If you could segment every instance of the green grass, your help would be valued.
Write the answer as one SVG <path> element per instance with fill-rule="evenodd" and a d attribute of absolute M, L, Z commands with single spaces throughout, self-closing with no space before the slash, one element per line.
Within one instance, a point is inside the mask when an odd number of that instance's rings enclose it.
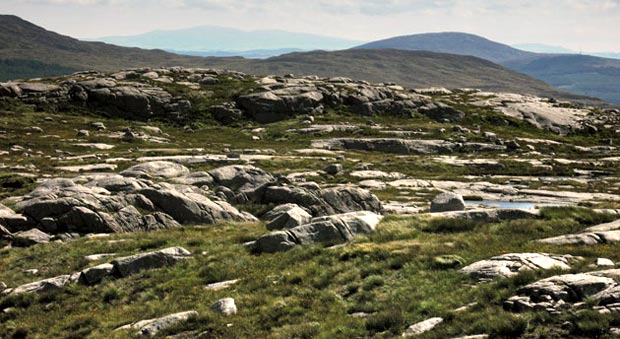
<path fill-rule="evenodd" d="M 260 338 L 316 337 L 324 338 L 362 336 L 379 338 L 397 336 L 410 324 L 435 316 L 443 316 L 446 321 L 424 337 L 437 338 L 466 334 L 490 333 L 502 337 L 551 332 L 564 333 L 560 325 L 565 321 L 574 321 L 577 325 L 569 333 L 576 337 L 590 337 L 600 324 L 620 321 L 615 315 L 602 317 L 596 315 L 566 314 L 556 319 L 540 313 L 511 314 L 502 310 L 502 302 L 523 285 L 559 271 L 526 272 L 516 277 L 472 287 L 473 281 L 455 271 L 461 265 L 507 252 L 538 251 L 582 255 L 587 258 L 573 270 L 582 270 L 597 257 L 620 259 L 613 245 L 552 247 L 529 242 L 534 239 L 571 232 L 608 219 L 584 209 L 545 209 L 543 220 L 517 221 L 477 226 L 473 229 L 436 233 L 428 228 L 437 221 L 412 217 L 387 217 L 374 234 L 359 238 L 353 243 L 337 249 L 324 248 L 320 245 L 299 247 L 285 253 L 252 255 L 241 244 L 266 232 L 261 224 L 225 224 L 132 235 L 114 235 L 110 239 L 127 239 L 110 245 L 106 239 L 83 239 L 63 244 L 57 243 L 0 251 L 0 264 L 3 268 L 3 280 L 11 286 L 78 270 L 97 263 L 87 264 L 83 255 L 110 252 L 126 255 L 172 246 L 182 246 L 193 252 L 193 257 L 173 267 L 143 272 L 125 279 L 107 280 L 93 287 L 73 285 L 61 292 L 43 295 L 11 297 L 0 300 L 1 307 L 16 307 L 15 313 L 1 315 L 0 337 L 10 337 L 16 333 L 27 333 L 31 337 L 86 337 L 93 338 L 124 337 L 127 333 L 111 332 L 114 328 L 130 322 L 193 309 L 199 312 L 198 317 L 164 332 L 170 334 L 184 332 L 191 334 L 203 333 L 203 337 L 236 338 L 251 336 Z M 235 297 L 240 313 L 231 317 L 218 316 L 208 309 L 212 302 L 224 297 Z M 203 289 L 205 284 L 236 278 L 242 280 L 228 290 L 214 292 Z M 479 303 L 469 311 L 457 314 L 454 309 L 473 302 Z M 29 268 L 40 268 L 40 276 L 34 277 L 22 272 Z M 367 317 L 353 317 L 351 313 L 366 312 Z M 446 261 L 458 261 L 460 265 L 445 265 Z"/>

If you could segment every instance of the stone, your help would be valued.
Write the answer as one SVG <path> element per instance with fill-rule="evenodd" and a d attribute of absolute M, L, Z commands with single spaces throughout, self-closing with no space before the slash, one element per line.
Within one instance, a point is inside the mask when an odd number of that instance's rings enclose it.
<path fill-rule="evenodd" d="M 496 208 L 494 209 L 476 209 L 464 211 L 455 211 L 449 212 L 433 213 L 432 216 L 445 218 L 469 220 L 482 223 L 494 223 L 504 221 L 524 219 L 535 219 L 540 217 L 540 210 L 531 210 L 508 208 Z"/>
<path fill-rule="evenodd" d="M 220 282 L 210 284 L 206 286 L 205 287 L 206 290 L 217 291 L 226 289 L 232 286 L 237 283 L 240 279 L 234 279 L 236 280 L 231 280 Z"/>
<path fill-rule="evenodd" d="M 262 169 L 249 165 L 232 165 L 215 169 L 208 172 L 210 176 L 214 179 L 214 185 L 227 187 L 234 191 L 241 191 L 254 189 L 259 187 L 276 181 L 272 175 Z"/>
<path fill-rule="evenodd" d="M 63 275 L 59 276 L 34 282 L 26 284 L 16 287 L 12 289 L 3 291 L 3 293 L 7 293 L 9 295 L 17 295 L 27 293 L 43 293 L 62 290 L 66 285 L 70 283 L 70 275 Z"/>
<path fill-rule="evenodd" d="M 307 210 L 314 216 L 323 216 L 358 211 L 370 211 L 378 213 L 382 212 L 383 208 L 378 198 L 373 194 L 366 190 L 354 187 L 341 187 L 313 190 L 302 187 L 269 186 L 265 189 L 263 194 L 257 199 L 260 203 L 267 204 L 277 204 L 294 203 Z"/>
<path fill-rule="evenodd" d="M 27 231 L 20 231 L 13 234 L 13 244 L 16 246 L 31 246 L 37 244 L 49 243 L 52 238 L 51 236 L 43 232 L 38 229 L 32 229 Z"/>
<path fill-rule="evenodd" d="M 454 211 L 461 211 L 465 210 L 465 203 L 462 196 L 455 193 L 447 192 L 439 195 L 434 198 L 431 203 L 431 213 L 443 212 Z"/>
<path fill-rule="evenodd" d="M 84 259 L 90 262 L 95 261 L 111 257 L 118 255 L 115 253 L 101 253 L 99 254 L 94 254 L 85 256 Z"/>
<path fill-rule="evenodd" d="M 95 123 L 91 123 L 91 127 L 98 131 L 101 131 L 106 130 L 106 126 L 101 122 L 93 122 Z"/>
<path fill-rule="evenodd" d="M 159 189 L 153 188 L 147 188 L 137 192 L 149 200 L 153 205 L 179 222 L 185 224 L 189 223 L 194 224 L 213 224 L 221 220 L 246 221 L 255 221 L 256 219 L 250 215 L 239 211 L 231 205 L 222 201 L 214 201 L 198 193 L 184 193 L 168 188 L 163 188 Z"/>
<path fill-rule="evenodd" d="M 121 172 L 121 175 L 125 176 L 143 178 L 171 178 L 178 177 L 189 174 L 190 172 L 188 168 L 180 164 L 166 161 L 155 161 L 139 164 L 131 167 Z"/>
<path fill-rule="evenodd" d="M 126 277 L 146 269 L 154 269 L 173 265 L 182 260 L 190 257 L 191 253 L 185 249 L 180 247 L 173 247 L 151 252 L 138 254 L 113 260 L 111 263 L 114 267 L 113 274 L 119 277 Z"/>
<path fill-rule="evenodd" d="M 294 205 L 290 209 L 284 210 L 280 214 L 275 215 L 271 218 L 266 226 L 267 230 L 275 230 L 288 229 L 292 228 L 308 223 L 312 219 L 312 215 L 311 215 L 305 210 L 298 206 L 293 204 Z M 273 209 L 271 212 L 273 213 Z"/>
<path fill-rule="evenodd" d="M 145 336 L 154 336 L 160 331 L 177 324 L 186 321 L 192 317 L 198 316 L 198 312 L 194 311 L 188 311 L 168 315 L 163 317 L 145 320 L 140 321 L 117 328 L 115 331 L 122 330 L 138 330 L 134 335 Z"/>
<path fill-rule="evenodd" d="M 0 240 L 9 240 L 9 241 L 13 239 L 13 236 L 11 232 L 7 229 L 4 226 L 0 225 Z"/>
<path fill-rule="evenodd" d="M 276 231 L 261 237 L 254 242 L 251 246 L 252 251 L 259 253 L 271 253 L 285 251 L 290 249 L 298 245 L 307 245 L 315 243 L 322 243 L 328 245 L 338 244 L 350 241 L 358 234 L 368 234 L 373 232 L 383 217 L 379 215 L 368 211 L 361 211 L 315 218 L 309 223 L 283 231 Z"/>
<path fill-rule="evenodd" d="M 324 171 L 328 174 L 332 175 L 336 175 L 342 171 L 343 170 L 343 166 L 340 164 L 332 164 L 325 167 Z"/>
<path fill-rule="evenodd" d="M 476 262 L 459 270 L 460 273 L 467 274 L 475 278 L 480 282 L 484 282 L 499 278 L 510 277 L 516 275 L 520 272 L 528 270 L 539 270 L 558 269 L 567 270 L 571 268 L 571 262 L 581 260 L 581 258 L 568 255 L 557 255 L 542 253 L 510 253 L 492 257 L 492 258 Z"/>
<path fill-rule="evenodd" d="M 220 314 L 227 316 L 233 315 L 237 313 L 237 307 L 233 298 L 226 298 L 216 301 L 213 305 L 212 303 L 211 309 Z"/>
<path fill-rule="evenodd" d="M 103 263 L 105 264 L 98 265 L 84 270 L 80 272 L 79 282 L 86 285 L 93 285 L 99 283 L 104 278 L 113 276 L 114 265 L 110 263 Z"/>
<path fill-rule="evenodd" d="M 254 119 L 260 123 L 270 123 L 291 118 L 298 115 L 312 115 L 322 113 L 324 108 L 322 103 L 323 97 L 322 93 L 311 87 L 292 87 L 239 96 L 236 103 L 241 107 Z"/>
<path fill-rule="evenodd" d="M 596 266 L 600 266 L 598 267 L 605 266 L 615 266 L 615 264 L 612 260 L 605 258 L 598 258 L 596 261 Z"/>
<path fill-rule="evenodd" d="M 444 319 L 440 317 L 434 317 L 415 324 L 408 327 L 402 335 L 402 337 L 411 337 L 419 335 L 432 330 L 444 321 Z"/>

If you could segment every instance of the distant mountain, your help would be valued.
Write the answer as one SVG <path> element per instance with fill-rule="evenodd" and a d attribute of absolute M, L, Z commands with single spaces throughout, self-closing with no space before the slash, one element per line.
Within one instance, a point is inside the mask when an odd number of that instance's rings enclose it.
<path fill-rule="evenodd" d="M 51 32 L 14 16 L 0 16 L 0 80 L 60 75 L 77 71 L 87 70 L 114 71 L 126 68 L 172 66 L 223 68 L 237 70 L 252 74 L 277 74 L 318 75 L 326 77 L 342 76 L 375 82 L 393 82 L 410 87 L 440 86 L 449 88 L 470 87 L 493 91 L 503 91 L 526 93 L 593 102 L 589 99 L 562 92 L 536 79 L 511 71 L 491 62 L 476 57 L 437 53 L 395 50 L 350 50 L 330 52 L 320 51 L 287 54 L 266 59 L 250 59 L 238 57 L 210 57 L 182 56 L 159 50 L 148 50 L 115 46 L 99 42 L 85 42 Z"/>
<path fill-rule="evenodd" d="M 511 47 L 531 52 L 541 53 L 562 54 L 575 54 L 595 56 L 606 58 L 620 59 L 620 53 L 610 52 L 582 52 L 569 49 L 559 46 L 555 46 L 543 44 L 533 43 L 529 43 L 525 44 L 515 44 Z"/>
<path fill-rule="evenodd" d="M 96 40 L 121 46 L 183 51 L 217 53 L 222 51 L 233 52 L 239 52 L 257 50 L 271 50 L 275 52 L 285 49 L 308 50 L 337 50 L 349 48 L 357 45 L 363 42 L 310 34 L 273 30 L 246 31 L 230 28 L 214 26 L 201 26 L 192 28 L 164 31 L 155 31 L 133 36 L 123 36 L 103 37 Z"/>
<path fill-rule="evenodd" d="M 19 78 L 61 75 L 75 71 L 93 69 L 109 71 L 130 67 L 148 67 L 183 65 L 190 66 L 205 66 L 204 58 L 177 55 L 159 50 L 146 50 L 135 48 L 120 47 L 99 42 L 86 42 L 51 32 L 15 16 L 9 15 L 0 15 L 0 80 Z"/>
<path fill-rule="evenodd" d="M 535 43 L 526 43 L 522 44 L 513 44 L 512 47 L 522 50 L 537 53 L 560 54 L 575 54 L 578 52 L 559 46 L 555 46 L 543 44 Z"/>
<path fill-rule="evenodd" d="M 555 87 L 577 94 L 596 97 L 616 104 L 620 103 L 620 60 L 591 56 L 571 54 L 556 54 L 536 53 L 524 51 L 471 34 L 461 33 L 430 33 L 398 37 L 365 44 L 355 48 L 374 49 L 388 48 L 406 50 L 424 50 L 462 55 L 472 55 L 498 63 L 517 72 L 521 72 L 541 80 Z"/>
<path fill-rule="evenodd" d="M 469 55 L 499 63 L 510 60 L 521 59 L 533 56 L 536 54 L 524 51 L 471 34 L 455 32 L 447 32 L 443 33 L 432 33 L 401 36 L 372 42 L 355 47 L 357 49 L 388 49 L 419 50 L 462 55 Z"/>
<path fill-rule="evenodd" d="M 213 51 L 209 52 L 191 51 L 185 51 L 167 50 L 170 52 L 183 55 L 187 55 L 208 57 L 212 56 L 219 57 L 232 57 L 237 56 L 247 58 L 268 58 L 273 56 L 277 56 L 294 52 L 301 52 L 304 50 L 293 48 L 285 48 L 281 49 L 276 49 L 272 50 L 264 49 L 244 51 Z"/>

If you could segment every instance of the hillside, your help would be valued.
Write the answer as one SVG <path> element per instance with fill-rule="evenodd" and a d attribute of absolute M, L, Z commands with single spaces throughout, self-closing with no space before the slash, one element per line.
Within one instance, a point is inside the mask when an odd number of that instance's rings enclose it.
<path fill-rule="evenodd" d="M 577 96 L 561 92 L 543 82 L 522 74 L 511 71 L 491 62 L 473 57 L 421 51 L 386 50 L 347 50 L 334 52 L 319 51 L 288 54 L 263 60 L 231 59 L 223 59 L 209 58 L 209 64 L 218 67 L 225 67 L 246 72 L 265 74 L 278 74 L 315 75 L 327 77 L 336 75 L 375 82 L 392 82 L 413 88 L 437 86 L 451 88 L 477 88 L 485 90 L 514 92 L 577 99 Z"/>
<path fill-rule="evenodd" d="M 508 68 L 513 69 L 539 79 L 543 79 L 549 84 L 562 90 L 573 93 L 579 93 L 584 95 L 598 97 L 613 103 L 620 103 L 620 60 L 603 58 L 586 55 L 575 55 L 546 55 L 529 59 L 508 61 L 502 64 Z"/>
<path fill-rule="evenodd" d="M 426 91 L 422 94 L 401 87 L 335 78 L 270 77 L 232 72 L 174 67 L 163 69 L 69 75 L 0 85 L 0 338 L 274 338 L 613 338 L 619 331 L 618 292 L 620 285 L 618 238 L 620 202 L 620 148 L 609 144 L 620 127 L 619 111 L 576 107 L 570 103 L 514 94 L 467 91 Z"/>
<path fill-rule="evenodd" d="M 577 100 L 591 100 L 556 90 L 542 82 L 521 74 L 510 71 L 495 64 L 478 58 L 437 53 L 393 50 L 351 50 L 331 52 L 321 51 L 289 54 L 262 60 L 228 57 L 224 58 L 212 57 L 182 56 L 158 50 L 148 50 L 115 46 L 97 42 L 84 42 L 49 31 L 14 16 L 0 16 L 0 41 L 7 42 L 0 51 L 0 80 L 33 77 L 61 75 L 71 71 L 88 70 L 111 71 L 125 68 L 173 66 L 226 68 L 256 74 L 279 74 L 318 75 L 327 77 L 340 76 L 376 82 L 392 82 L 411 87 L 439 86 L 448 88 L 471 87 L 487 90 L 526 93 Z"/>
<path fill-rule="evenodd" d="M 257 50 L 270 50 L 276 54 L 278 50 L 287 49 L 314 50 L 318 49 L 335 50 L 345 49 L 359 44 L 362 42 L 317 35 L 274 30 L 245 31 L 232 28 L 213 26 L 203 26 L 184 29 L 163 31 L 155 31 L 133 36 L 117 36 L 97 38 L 96 40 L 121 46 L 171 50 L 177 51 L 204 52 L 216 53 L 221 52 L 239 52 Z"/>
<path fill-rule="evenodd" d="M 112 70 L 129 67 L 162 66 L 184 65 L 188 66 L 204 64 L 204 59 L 196 57 L 181 56 L 158 50 L 149 50 L 121 47 L 98 42 L 86 42 L 52 32 L 11 15 L 1 15 L 0 20 L 0 60 L 4 60 L 0 65 L 0 78 L 5 80 L 16 77 L 46 76 L 66 74 L 68 70 L 86 70 L 90 69 L 105 70 Z M 19 68 L 24 69 L 23 73 L 16 72 Z"/>
<path fill-rule="evenodd" d="M 372 42 L 355 47 L 357 49 L 391 49 L 414 50 L 428 51 L 461 55 L 469 55 L 492 61 L 497 63 L 501 63 L 510 60 L 521 59 L 534 56 L 536 54 L 524 51 L 471 34 L 455 32 L 446 32 L 444 33 L 432 33 L 401 36 Z"/>
<path fill-rule="evenodd" d="M 419 50 L 475 56 L 498 63 L 512 70 L 523 73 L 545 82 L 562 90 L 582 95 L 597 97 L 612 103 L 620 104 L 620 78 L 618 74 L 620 70 L 620 60 L 573 54 L 551 54 L 527 52 L 471 34 L 461 33 L 430 33 L 398 37 L 369 43 L 355 48 L 382 49 L 386 48 L 406 50 Z"/>

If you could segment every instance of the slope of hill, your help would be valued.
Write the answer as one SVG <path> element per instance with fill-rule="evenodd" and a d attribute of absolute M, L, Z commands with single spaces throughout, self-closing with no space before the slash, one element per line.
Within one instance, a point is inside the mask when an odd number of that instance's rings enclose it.
<path fill-rule="evenodd" d="M 371 42 L 354 48 L 357 49 L 388 49 L 419 50 L 464 55 L 469 55 L 499 63 L 509 60 L 521 59 L 533 56 L 536 54 L 513 48 L 507 45 L 502 44 L 471 34 L 455 32 L 447 32 L 443 33 L 431 33 L 402 36 Z"/>
<path fill-rule="evenodd" d="M 620 60 L 608 59 L 585 55 L 555 55 L 551 56 L 544 56 L 531 59 L 510 61 L 503 64 L 507 67 L 519 71 L 540 79 L 545 79 L 546 82 L 560 89 L 574 93 L 578 93 L 591 96 L 595 96 L 614 103 L 620 103 Z"/>
<path fill-rule="evenodd" d="M 593 96 L 614 103 L 620 103 L 620 60 L 573 54 L 551 54 L 527 52 L 474 35 L 462 33 L 432 33 L 398 37 L 362 45 L 355 48 L 369 48 L 373 49 L 390 48 L 405 50 L 424 50 L 462 55 L 471 55 L 495 62 L 515 71 L 524 73 L 561 89 L 582 95 Z"/>
<path fill-rule="evenodd" d="M 179 51 L 206 52 L 215 53 L 219 51 L 279 50 L 284 49 L 317 50 L 316 49 L 336 50 L 350 48 L 362 42 L 317 35 L 274 30 L 247 31 L 231 28 L 212 26 L 201 26 L 186 29 L 163 31 L 155 31 L 133 36 L 118 36 L 97 38 L 97 40 L 122 46 L 146 48 L 154 48 Z"/>
<path fill-rule="evenodd" d="M 376 82 L 393 82 L 410 87 L 420 87 L 441 86 L 451 88 L 467 87 L 493 91 L 505 91 L 575 99 L 579 97 L 567 93 L 563 93 L 543 82 L 522 74 L 511 71 L 491 62 L 475 57 L 420 51 L 386 50 L 347 50 L 334 52 L 319 51 L 288 54 L 263 60 L 227 59 L 209 58 L 210 64 L 219 67 L 227 67 L 241 71 L 265 74 L 285 74 L 331 76 L 337 75 Z"/>
<path fill-rule="evenodd" d="M 393 82 L 412 87 L 440 86 L 449 88 L 472 87 L 495 91 L 506 91 L 558 97 L 574 100 L 584 99 L 558 90 L 528 76 L 510 71 L 488 61 L 472 57 L 425 52 L 389 50 L 351 50 L 332 52 L 321 51 L 289 54 L 262 60 L 233 57 L 222 58 L 214 57 L 181 56 L 163 51 L 121 47 L 98 42 L 85 42 L 51 32 L 14 16 L 0 16 L 0 41 L 5 42 L 0 51 L 0 80 L 20 78 L 59 75 L 68 71 L 87 70 L 113 71 L 125 68 L 175 66 L 227 68 L 251 73 L 274 74 L 294 73 L 300 75 L 343 76 L 376 82 Z"/>
<path fill-rule="evenodd" d="M 182 64 L 187 66 L 204 64 L 204 59 L 196 57 L 182 56 L 158 50 L 149 50 L 121 47 L 98 42 L 84 42 L 46 30 L 29 22 L 23 20 L 18 17 L 9 15 L 1 15 L 0 20 L 0 59 L 4 61 L 0 65 L 0 79 L 8 79 L 18 77 L 40 76 L 66 74 L 68 70 L 84 70 L 88 69 L 107 70 L 115 70 L 127 67 L 161 66 Z M 21 67 L 24 71 L 18 72 Z"/>

